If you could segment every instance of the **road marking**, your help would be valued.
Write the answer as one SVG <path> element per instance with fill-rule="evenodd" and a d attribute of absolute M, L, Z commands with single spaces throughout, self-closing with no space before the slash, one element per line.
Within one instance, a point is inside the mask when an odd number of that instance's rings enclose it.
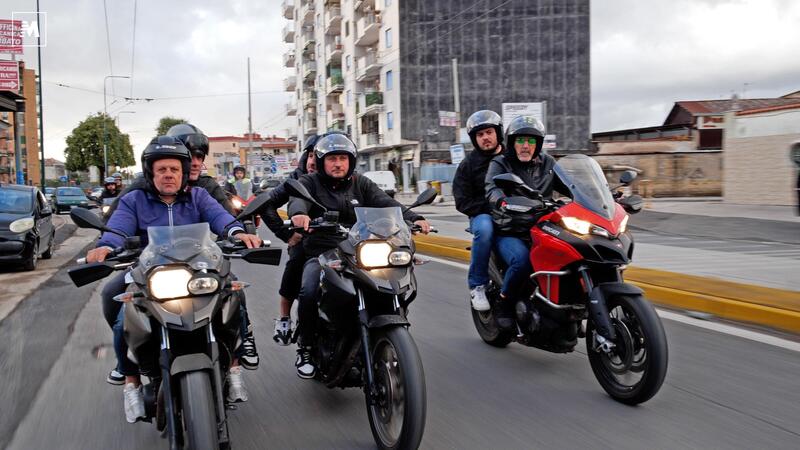
<path fill-rule="evenodd" d="M 63 217 L 57 216 L 53 216 L 53 219 L 59 219 L 61 222 L 61 224 L 55 227 L 55 231 L 59 229 L 66 224 L 66 219 Z"/>
<path fill-rule="evenodd" d="M 697 319 L 673 312 L 656 308 L 659 316 L 665 319 L 683 323 L 689 325 L 758 342 L 793 351 L 800 352 L 800 343 L 778 337 L 756 332 L 725 324 Z M 427 256 L 431 261 L 457 268 L 465 271 L 469 269 L 469 265 L 436 257 Z"/>

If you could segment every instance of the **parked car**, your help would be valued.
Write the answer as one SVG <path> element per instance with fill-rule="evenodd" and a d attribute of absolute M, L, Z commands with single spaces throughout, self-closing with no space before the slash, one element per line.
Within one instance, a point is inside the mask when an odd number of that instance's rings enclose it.
<path fill-rule="evenodd" d="M 54 197 L 53 208 L 58 215 L 63 211 L 69 211 L 74 206 L 86 208 L 89 209 L 89 200 L 81 189 L 77 187 L 60 187 L 56 189 Z"/>
<path fill-rule="evenodd" d="M 104 189 L 105 188 L 99 187 L 97 187 L 92 189 L 88 195 L 87 195 L 89 199 L 94 201 L 99 203 L 101 199 L 101 195 Z"/>
<path fill-rule="evenodd" d="M 363 175 L 375 183 L 385 192 L 391 197 L 394 198 L 396 191 L 397 180 L 393 172 L 389 171 L 371 171 L 369 172 L 365 172 Z"/>
<path fill-rule="evenodd" d="M 47 187 L 45 188 L 45 192 L 44 194 L 47 201 L 51 207 L 52 208 L 54 197 L 55 192 L 56 188 L 52 187 Z"/>
<path fill-rule="evenodd" d="M 22 263 L 24 270 L 34 270 L 39 258 L 47 259 L 52 256 L 55 243 L 55 228 L 52 222 L 52 210 L 44 194 L 37 187 L 18 185 L 0 184 L 0 263 Z"/>

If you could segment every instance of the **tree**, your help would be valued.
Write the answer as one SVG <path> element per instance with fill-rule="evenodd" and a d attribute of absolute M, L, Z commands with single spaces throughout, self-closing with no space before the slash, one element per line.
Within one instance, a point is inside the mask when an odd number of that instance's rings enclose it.
<path fill-rule="evenodd" d="M 97 166 L 102 174 L 101 178 L 105 178 L 108 174 L 104 173 L 104 162 L 103 148 L 104 140 L 104 124 L 105 126 L 105 141 L 107 145 L 107 158 L 109 166 L 127 167 L 135 164 L 132 146 L 128 135 L 120 132 L 113 120 L 105 114 L 100 113 L 90 116 L 78 124 L 66 139 L 67 147 L 64 151 L 66 158 L 66 171 L 85 171 L 91 166 Z"/>
<path fill-rule="evenodd" d="M 156 136 L 166 135 L 167 132 L 172 126 L 183 123 L 189 123 L 186 119 L 181 118 L 177 118 L 169 116 L 166 116 L 160 119 L 156 131 Z"/>

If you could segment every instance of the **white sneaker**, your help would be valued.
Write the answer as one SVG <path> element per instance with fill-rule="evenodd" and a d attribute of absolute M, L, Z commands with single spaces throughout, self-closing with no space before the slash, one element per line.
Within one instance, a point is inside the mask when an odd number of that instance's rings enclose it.
<path fill-rule="evenodd" d="M 248 401 L 248 393 L 244 383 L 243 377 L 240 366 L 234 366 L 229 371 L 227 382 L 228 387 L 227 392 L 227 400 L 229 403 L 244 402 Z"/>
<path fill-rule="evenodd" d="M 299 378 L 308 379 L 314 378 L 316 372 L 316 368 L 313 362 L 310 349 L 304 347 L 300 347 L 297 352 L 297 356 L 295 365 Z"/>
<path fill-rule="evenodd" d="M 290 318 L 286 317 L 284 317 L 275 320 L 275 325 L 274 330 L 273 339 L 277 344 L 282 346 L 286 346 L 290 345 L 292 338 L 292 322 Z"/>
<path fill-rule="evenodd" d="M 477 286 L 470 291 L 471 299 L 471 305 L 474 310 L 479 311 L 487 311 L 491 309 L 490 304 L 486 296 L 485 291 L 485 286 Z"/>
<path fill-rule="evenodd" d="M 132 423 L 145 418 L 145 408 L 144 403 L 143 390 L 141 385 L 137 386 L 131 382 L 125 385 L 123 394 L 124 396 L 124 408 L 127 422 Z"/>

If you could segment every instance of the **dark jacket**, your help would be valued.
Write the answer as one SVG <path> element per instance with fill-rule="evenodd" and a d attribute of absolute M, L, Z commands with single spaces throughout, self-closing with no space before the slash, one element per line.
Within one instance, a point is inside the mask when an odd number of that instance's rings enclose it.
<path fill-rule="evenodd" d="M 234 217 L 229 213 L 203 189 L 195 189 L 179 194 L 174 203 L 169 205 L 149 191 L 139 189 L 120 197 L 118 208 L 108 220 L 107 227 L 124 233 L 129 236 L 138 236 L 142 238 L 142 244 L 147 245 L 147 228 L 153 226 L 184 225 L 207 222 L 212 232 L 223 237 L 237 230 L 244 231 L 241 224 L 234 221 Z M 105 246 L 120 247 L 124 244 L 124 239 L 116 234 L 104 232 L 97 243 L 97 247 Z"/>
<path fill-rule="evenodd" d="M 108 198 L 114 198 L 118 197 L 119 192 L 115 190 L 115 191 L 112 192 L 105 188 L 104 188 L 102 192 L 101 191 L 100 199 L 102 200 Z"/>
<path fill-rule="evenodd" d="M 262 209 L 260 213 L 267 227 L 282 241 L 287 242 L 293 234 L 289 227 L 284 225 L 283 220 L 278 213 L 278 209 L 287 203 L 290 198 L 284 182 L 274 188 L 268 193 L 269 199 Z M 305 159 L 301 158 L 300 162 L 301 166 L 294 170 L 289 176 L 289 178 L 298 179 L 305 174 L 300 168 L 305 166 Z"/>
<path fill-rule="evenodd" d="M 496 234 L 518 236 L 525 240 L 529 238 L 529 230 L 537 221 L 538 215 L 523 214 L 515 213 L 497 207 L 498 201 L 513 193 L 504 193 L 493 181 L 494 176 L 505 173 L 512 173 L 520 177 L 526 185 L 539 191 L 544 198 L 551 198 L 556 178 L 553 169 L 555 161 L 551 156 L 542 153 L 535 159 L 528 163 L 524 163 L 518 160 L 513 148 L 510 152 L 505 152 L 492 160 L 486 173 L 485 184 L 487 201 L 493 206 L 492 215 Z"/>
<path fill-rule="evenodd" d="M 484 184 L 485 175 L 490 162 L 495 155 L 475 149 L 458 165 L 453 182 L 453 193 L 457 210 L 471 218 L 480 214 L 489 214 L 492 208 L 486 200 Z"/>
<path fill-rule="evenodd" d="M 233 214 L 233 207 L 224 190 L 212 177 L 201 175 L 196 182 L 189 181 L 190 186 L 202 188 L 206 190 L 212 197 L 220 203 L 227 212 Z M 137 190 L 147 190 L 147 183 L 145 177 L 137 177 L 127 188 L 123 190 L 116 200 L 111 206 L 109 211 L 105 217 L 110 217 L 116 209 L 119 202 L 119 198 L 130 192 Z"/>
<path fill-rule="evenodd" d="M 348 227 L 353 225 L 356 221 L 355 206 L 374 207 L 383 207 L 402 206 L 398 202 L 390 197 L 372 181 L 365 177 L 358 175 L 354 175 L 348 180 L 330 184 L 324 183 L 318 173 L 302 176 L 299 180 L 308 190 L 314 199 L 330 211 L 339 211 L 339 223 Z M 337 246 L 341 238 L 319 233 L 313 233 L 303 238 L 303 247 L 307 256 L 312 257 L 317 256 L 325 251 Z M 308 215 L 313 219 L 323 215 L 323 211 L 302 199 L 291 197 L 289 202 L 288 213 L 290 217 L 297 215 Z M 424 218 L 410 210 L 402 214 L 406 220 L 413 222 Z"/>

